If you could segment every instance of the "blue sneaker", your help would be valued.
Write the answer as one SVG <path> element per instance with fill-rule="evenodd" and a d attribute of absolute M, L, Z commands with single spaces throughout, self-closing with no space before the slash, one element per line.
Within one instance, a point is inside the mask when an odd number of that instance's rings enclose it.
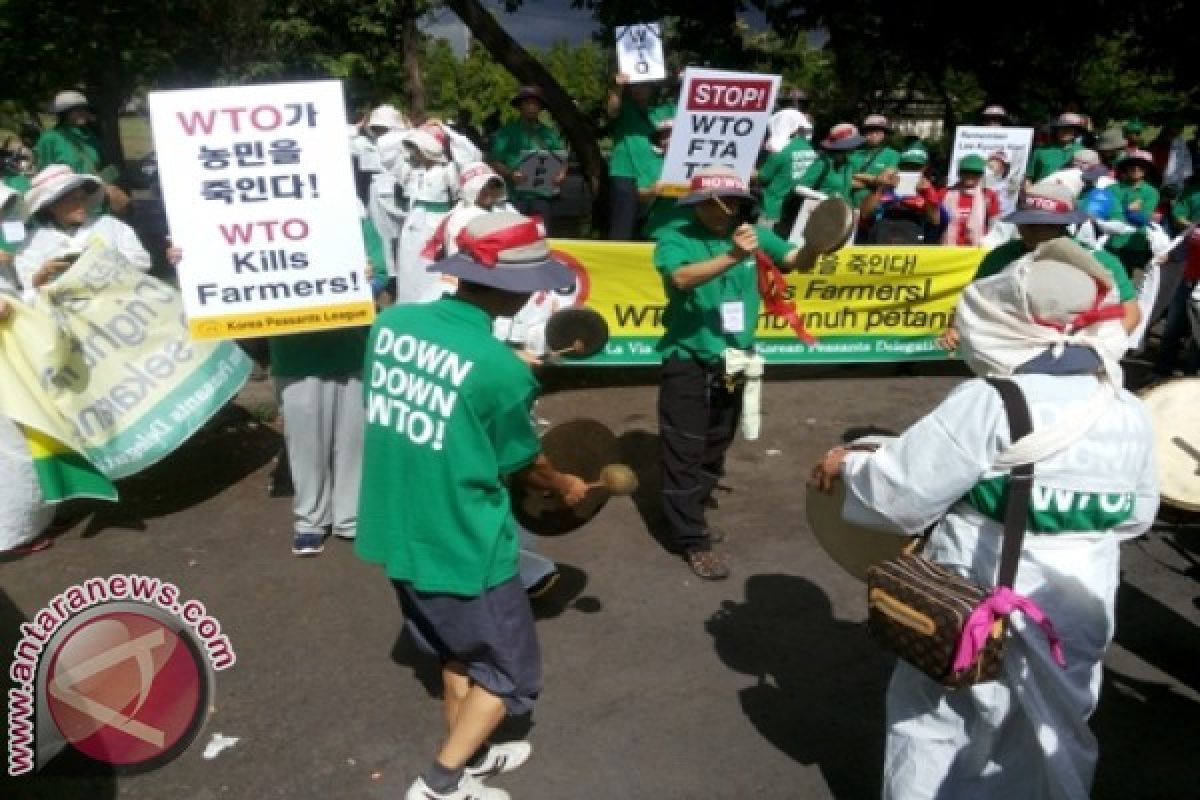
<path fill-rule="evenodd" d="M 324 550 L 323 541 L 324 535 L 320 533 L 296 533 L 293 538 L 292 553 L 298 556 L 308 556 L 320 554 Z"/>

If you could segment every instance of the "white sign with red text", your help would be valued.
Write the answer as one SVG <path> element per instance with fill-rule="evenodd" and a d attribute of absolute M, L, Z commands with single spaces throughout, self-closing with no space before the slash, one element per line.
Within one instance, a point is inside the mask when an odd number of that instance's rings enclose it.
<path fill-rule="evenodd" d="M 184 250 L 178 273 L 191 335 L 198 339 L 254 337 L 369 324 L 374 315 L 358 202 L 354 187 L 341 82 L 323 81 L 149 93 L 149 105 L 160 177 L 174 245 Z"/>
<path fill-rule="evenodd" d="M 717 165 L 732 167 L 748 183 L 767 132 L 767 128 L 781 80 L 781 76 L 689 68 L 684 73 L 679 105 L 666 155 L 661 179 L 671 194 L 685 194 L 693 172 L 703 167 Z"/>

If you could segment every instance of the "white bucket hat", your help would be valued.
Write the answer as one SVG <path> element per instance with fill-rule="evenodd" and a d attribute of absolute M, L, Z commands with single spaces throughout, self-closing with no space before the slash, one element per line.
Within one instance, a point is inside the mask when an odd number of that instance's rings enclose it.
<path fill-rule="evenodd" d="M 375 108 L 371 113 L 368 120 L 368 127 L 381 127 L 391 130 L 404 130 L 412 127 L 408 119 L 396 108 L 388 103 Z"/>
<path fill-rule="evenodd" d="M 439 163 L 447 162 L 444 140 L 440 141 L 430 129 L 423 127 L 405 132 L 405 142 L 419 150 L 426 158 Z"/>
<path fill-rule="evenodd" d="M 67 90 L 58 93 L 54 98 L 52 105 L 52 112 L 56 114 L 60 114 L 76 108 L 85 107 L 90 107 L 89 102 L 85 95 L 78 91 L 74 90 Z"/>
<path fill-rule="evenodd" d="M 463 166 L 459 179 L 461 200 L 464 206 L 474 206 L 481 191 L 490 183 L 495 182 L 504 188 L 504 181 L 494 170 L 491 166 L 484 162 L 475 162 Z"/>
<path fill-rule="evenodd" d="M 69 192 L 79 187 L 88 187 L 92 200 L 98 202 L 102 197 L 104 190 L 104 183 L 95 175 L 75 173 L 69 166 L 56 164 L 44 168 L 34 176 L 31 187 L 25 194 L 25 215 L 26 219 L 49 207 Z"/>
<path fill-rule="evenodd" d="M 811 134 L 812 126 L 807 116 L 802 112 L 795 109 L 784 109 L 772 115 L 768 126 L 769 134 L 766 145 L 767 149 L 772 152 L 779 152 L 785 148 L 796 134 L 807 135 Z"/>

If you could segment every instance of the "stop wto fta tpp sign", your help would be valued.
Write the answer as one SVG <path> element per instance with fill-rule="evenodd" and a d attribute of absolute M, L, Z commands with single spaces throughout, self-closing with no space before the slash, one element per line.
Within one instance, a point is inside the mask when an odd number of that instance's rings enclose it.
<path fill-rule="evenodd" d="M 688 68 L 684 73 L 681 107 L 677 113 L 663 168 L 662 180 L 675 194 L 684 193 L 694 172 L 706 166 L 719 165 L 732 167 L 744 180 L 749 180 L 764 139 L 781 80 L 779 76 Z"/>

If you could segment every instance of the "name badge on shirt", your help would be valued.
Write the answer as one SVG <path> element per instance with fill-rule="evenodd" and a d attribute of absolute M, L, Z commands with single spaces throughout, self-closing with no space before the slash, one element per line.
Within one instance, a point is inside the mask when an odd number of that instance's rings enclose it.
<path fill-rule="evenodd" d="M 745 310 L 743 302 L 739 301 L 726 301 L 722 303 L 721 308 L 723 334 L 733 334 L 742 333 L 745 329 Z"/>
<path fill-rule="evenodd" d="M 6 220 L 0 227 L 4 240 L 10 243 L 15 243 L 23 241 L 26 237 L 26 228 L 23 222 L 19 220 Z"/>

